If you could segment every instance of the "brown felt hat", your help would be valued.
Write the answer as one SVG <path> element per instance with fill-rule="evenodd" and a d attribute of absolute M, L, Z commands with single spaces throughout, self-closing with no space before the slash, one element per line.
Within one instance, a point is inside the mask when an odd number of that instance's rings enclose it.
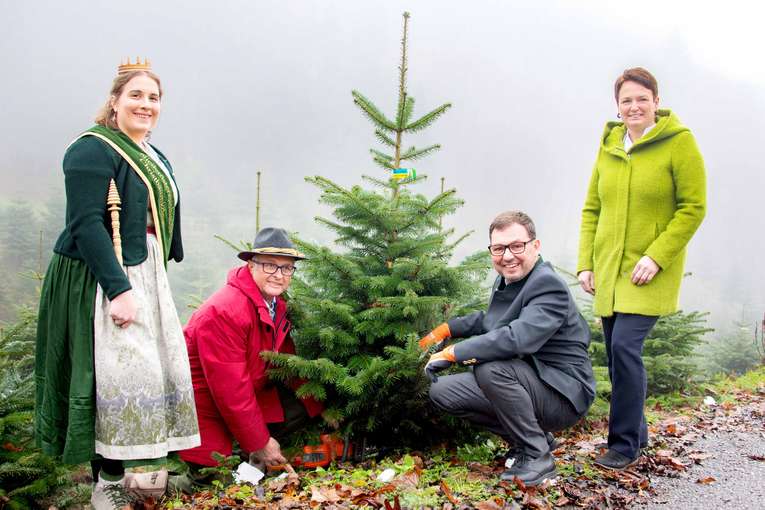
<path fill-rule="evenodd" d="M 242 251 L 237 255 L 241 260 L 248 261 L 254 256 L 258 254 L 284 256 L 299 260 L 306 259 L 305 255 L 297 251 L 294 245 L 289 239 L 286 230 L 279 228 L 269 228 L 262 228 L 257 234 L 253 243 L 251 251 Z"/>

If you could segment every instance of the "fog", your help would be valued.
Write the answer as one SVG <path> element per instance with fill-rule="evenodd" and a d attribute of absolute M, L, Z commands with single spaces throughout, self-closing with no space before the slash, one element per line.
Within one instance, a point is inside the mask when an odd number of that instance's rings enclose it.
<path fill-rule="evenodd" d="M 372 127 L 351 102 L 350 90 L 357 89 L 388 113 L 395 109 L 402 11 L 410 10 L 409 93 L 416 99 L 415 114 L 449 101 L 455 106 L 429 129 L 408 139 L 406 144 L 442 143 L 443 150 L 413 166 L 430 178 L 417 190 L 430 195 L 438 191 L 441 177 L 465 199 L 465 207 L 444 222 L 458 231 L 477 230 L 459 249 L 456 258 L 486 247 L 485 227 L 498 211 L 524 209 L 535 219 L 544 257 L 562 267 L 575 269 L 580 211 L 604 122 L 616 119 L 612 82 L 625 67 L 644 66 L 657 76 L 662 107 L 671 108 L 695 135 L 705 159 L 708 178 L 708 215 L 689 247 L 681 302 L 683 309 L 711 311 L 715 328 L 741 317 L 751 323 L 765 312 L 762 201 L 765 179 L 762 151 L 765 139 L 765 74 L 761 54 L 765 38 L 753 20 L 763 20 L 762 8 L 736 1 L 710 7 L 702 2 L 659 3 L 543 2 L 351 1 L 179 1 L 87 2 L 83 0 L 23 2 L 2 1 L 0 28 L 1 93 L 4 122 L 0 126 L 0 204 L 15 198 L 43 201 L 63 191 L 61 161 L 65 146 L 89 125 L 104 100 L 121 58 L 149 57 L 164 86 L 161 120 L 151 139 L 172 161 L 183 200 L 185 263 L 170 268 L 173 286 L 193 286 L 202 297 L 223 281 L 226 269 L 237 263 L 231 250 L 211 236 L 251 240 L 255 233 L 255 171 L 262 170 L 262 225 L 279 225 L 317 242 L 331 243 L 331 234 L 314 223 L 313 216 L 329 213 L 317 203 L 319 192 L 303 181 L 307 175 L 322 175 L 347 185 L 359 183 L 361 174 L 384 176 L 367 151 L 376 146 Z"/>

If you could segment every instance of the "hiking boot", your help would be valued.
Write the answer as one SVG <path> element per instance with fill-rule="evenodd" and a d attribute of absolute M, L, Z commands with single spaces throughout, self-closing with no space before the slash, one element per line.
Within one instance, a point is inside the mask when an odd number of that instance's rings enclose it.
<path fill-rule="evenodd" d="M 94 486 L 91 497 L 91 505 L 94 510 L 132 510 L 132 505 L 133 499 L 126 490 L 124 486 L 124 479 L 113 482 L 103 480 L 100 477 L 98 481 Z"/>
<path fill-rule="evenodd" d="M 538 458 L 534 458 L 522 453 L 512 467 L 501 474 L 500 479 L 506 481 L 513 481 L 516 477 L 528 486 L 534 486 L 540 484 L 546 479 L 554 477 L 556 473 L 556 469 L 553 456 L 549 453 L 546 453 Z"/>
<path fill-rule="evenodd" d="M 125 481 L 124 485 L 127 491 L 141 498 L 154 497 L 157 501 L 165 494 L 168 481 L 168 474 L 167 470 L 163 469 L 158 471 L 142 473 L 128 472 L 125 473 Z"/>
<path fill-rule="evenodd" d="M 620 471 L 637 463 L 640 457 L 639 451 L 635 458 L 628 457 L 612 449 L 609 449 L 603 454 L 596 457 L 594 461 L 595 464 L 605 468 Z"/>
<path fill-rule="evenodd" d="M 509 449 L 505 457 L 505 462 L 504 464 L 506 468 L 510 469 L 517 459 L 522 453 L 523 451 L 522 447 L 516 446 Z M 550 432 L 545 433 L 550 453 L 557 449 L 560 445 L 558 441 Z"/>

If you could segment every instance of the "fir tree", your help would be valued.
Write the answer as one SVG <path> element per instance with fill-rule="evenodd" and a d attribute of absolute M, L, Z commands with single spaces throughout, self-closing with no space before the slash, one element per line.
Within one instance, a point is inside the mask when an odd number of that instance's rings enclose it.
<path fill-rule="evenodd" d="M 280 380 L 296 375 L 308 381 L 297 394 L 310 395 L 326 402 L 325 418 L 342 423 L 343 431 L 366 436 L 379 445 L 422 444 L 423 439 L 436 441 L 449 431 L 428 406 L 429 383 L 421 370 L 427 357 L 418 351 L 416 339 L 451 316 L 466 313 L 481 305 L 488 293 L 481 285 L 490 266 L 486 254 L 475 254 L 456 266 L 448 265 L 454 249 L 469 233 L 451 241 L 453 230 L 441 228 L 441 217 L 455 212 L 463 203 L 452 188 L 429 198 L 410 189 L 426 177 L 411 172 L 401 180 L 390 175 L 406 161 L 417 160 L 441 148 L 437 145 L 404 148 L 404 135 L 426 129 L 451 106 L 446 103 L 413 121 L 414 99 L 406 93 L 408 13 L 404 13 L 400 64 L 398 68 L 398 103 L 394 121 L 358 91 L 352 92 L 354 102 L 374 125 L 376 138 L 392 153 L 372 149 L 373 161 L 386 170 L 386 178 L 362 176 L 368 187 L 356 186 L 347 189 L 320 175 L 306 179 L 322 191 L 320 201 L 333 209 L 334 219 L 317 217 L 315 221 L 334 232 L 339 251 L 298 240 L 298 245 L 310 258 L 301 264 L 290 293 L 294 335 L 299 355 L 266 355 L 273 365 L 271 376 Z"/>
<path fill-rule="evenodd" d="M 34 379 L 34 356 L 36 313 L 29 307 L 20 310 L 18 321 L 0 333 L 0 507 L 15 509 L 36 507 L 36 500 L 42 498 L 67 481 L 68 470 L 35 448 L 33 443 Z"/>
<path fill-rule="evenodd" d="M 0 210 L 0 320 L 8 321 L 15 317 L 18 305 L 32 304 L 36 300 L 35 281 L 29 278 L 19 278 L 19 275 L 28 275 L 29 271 L 33 271 L 39 268 L 39 254 L 40 236 L 37 217 L 31 203 L 15 200 Z"/>
<path fill-rule="evenodd" d="M 764 361 L 763 357 L 758 350 L 757 328 L 749 325 L 743 318 L 736 321 L 723 333 L 716 338 L 711 339 L 698 350 L 701 356 L 700 364 L 708 374 L 726 374 L 741 375 Z"/>

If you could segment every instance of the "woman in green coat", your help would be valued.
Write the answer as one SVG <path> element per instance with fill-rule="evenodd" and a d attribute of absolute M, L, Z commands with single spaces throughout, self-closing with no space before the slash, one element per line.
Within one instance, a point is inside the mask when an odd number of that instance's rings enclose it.
<path fill-rule="evenodd" d="M 643 409 L 646 395 L 646 374 L 641 357 L 644 340 L 660 316 L 676 312 L 687 244 L 703 220 L 706 206 L 706 189 L 704 163 L 693 136 L 672 111 L 659 109 L 658 83 L 649 72 L 641 68 L 626 69 L 615 82 L 615 94 L 620 122 L 608 122 L 604 131 L 582 213 L 577 274 L 582 288 L 594 296 L 594 313 L 602 318 L 612 389 L 608 444 L 608 450 L 595 461 L 608 468 L 622 469 L 636 462 L 648 439 Z"/>
<path fill-rule="evenodd" d="M 199 434 L 184 336 L 170 292 L 165 266 L 170 257 L 179 262 L 183 257 L 180 233 L 179 196 L 170 164 L 147 140 L 159 117 L 162 93 L 159 79 L 145 65 L 121 65 L 107 101 L 92 127 L 80 135 L 66 150 L 63 167 L 67 202 L 65 227 L 56 244 L 42 289 L 37 333 L 35 430 L 38 444 L 47 454 L 60 455 L 66 464 L 92 461 L 96 482 L 91 501 L 95 510 L 112 510 L 124 507 L 130 498 L 126 490 L 141 478 L 126 480 L 123 462 L 162 458 L 169 452 L 199 445 Z M 116 218 L 107 206 L 107 197 L 122 201 Z"/>

